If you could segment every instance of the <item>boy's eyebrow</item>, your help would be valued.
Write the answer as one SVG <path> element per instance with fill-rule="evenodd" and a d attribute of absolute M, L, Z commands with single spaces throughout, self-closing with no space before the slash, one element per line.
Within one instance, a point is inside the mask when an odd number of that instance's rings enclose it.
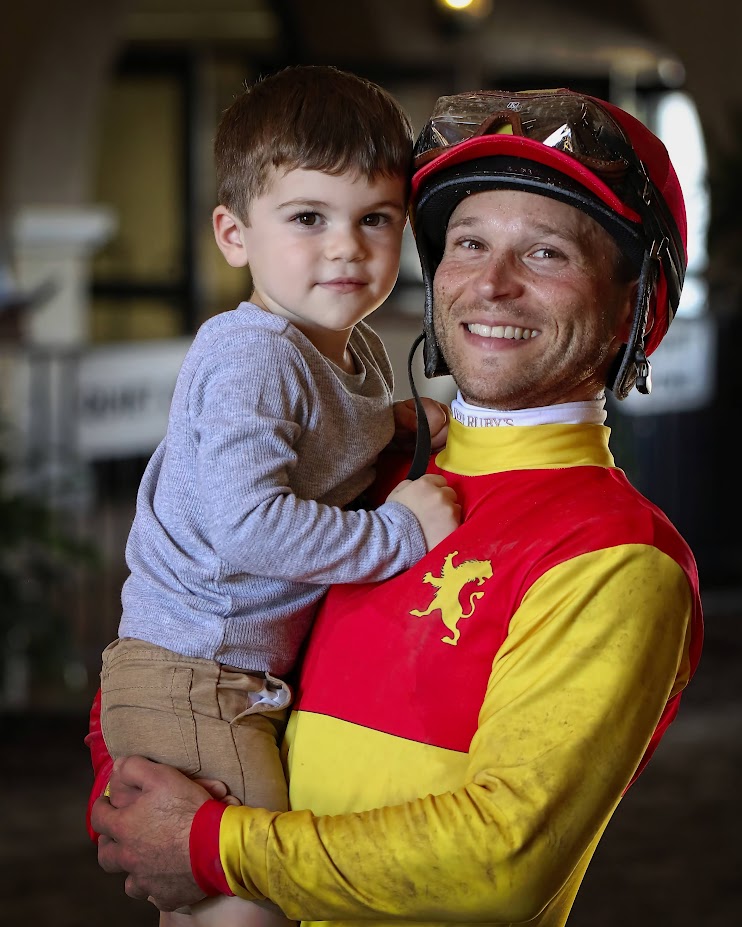
<path fill-rule="evenodd" d="M 403 213 L 406 213 L 406 203 L 392 200 L 385 200 L 370 205 L 367 211 L 377 211 L 383 209 L 396 209 Z"/>
<path fill-rule="evenodd" d="M 302 197 L 289 200 L 278 204 L 277 208 L 296 207 L 327 207 L 328 204 L 324 201 L 314 200 L 308 197 Z"/>
<path fill-rule="evenodd" d="M 277 209 L 292 208 L 328 208 L 329 204 L 325 201 L 313 199 L 309 197 L 304 198 L 295 198 L 278 204 Z M 391 208 L 398 209 L 403 212 L 407 210 L 404 202 L 389 200 L 384 200 L 369 204 L 363 208 L 367 211 L 372 211 L 387 208 Z"/>

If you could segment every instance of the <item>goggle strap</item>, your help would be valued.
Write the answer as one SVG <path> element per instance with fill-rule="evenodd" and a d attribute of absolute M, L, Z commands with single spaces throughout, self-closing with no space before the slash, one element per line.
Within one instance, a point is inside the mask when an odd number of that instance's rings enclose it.
<path fill-rule="evenodd" d="M 671 322 L 677 308 L 684 280 L 683 249 L 675 222 L 665 202 L 652 181 L 644 164 L 633 149 L 626 141 L 615 136 L 611 136 L 611 143 L 621 155 L 635 170 L 635 175 L 639 180 L 639 185 L 636 190 L 645 208 L 640 211 L 654 257 L 661 257 L 668 285 L 669 314 Z M 658 211 L 662 221 L 658 221 Z"/>
<path fill-rule="evenodd" d="M 414 341 L 408 356 L 408 378 L 415 405 L 417 424 L 417 430 L 415 452 L 406 479 L 414 481 L 426 473 L 432 450 L 429 425 L 425 411 L 416 388 L 413 373 L 413 361 L 416 350 L 425 337 L 424 331 Z"/>

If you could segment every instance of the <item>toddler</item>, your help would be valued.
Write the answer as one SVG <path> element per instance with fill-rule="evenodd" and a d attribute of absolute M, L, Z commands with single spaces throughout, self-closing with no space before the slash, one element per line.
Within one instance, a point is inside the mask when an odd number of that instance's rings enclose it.
<path fill-rule="evenodd" d="M 380 339 L 363 320 L 387 298 L 397 278 L 411 164 L 412 134 L 408 120 L 392 97 L 373 83 L 330 67 L 292 67 L 257 82 L 236 99 L 220 120 L 215 143 L 219 204 L 212 215 L 216 243 L 231 267 L 250 267 L 251 300 L 206 321 L 198 332 L 178 374 L 166 436 L 153 455 L 142 478 L 126 554 L 130 574 L 123 587 L 119 637 L 103 651 L 101 725 L 110 755 L 142 754 L 197 777 L 221 779 L 241 802 L 278 810 L 287 808 L 287 790 L 278 748 L 291 698 L 289 678 L 317 604 L 329 584 L 379 582 L 409 567 L 458 526 L 461 511 L 443 477 L 430 475 L 398 485 L 380 507 L 368 511 L 357 502 L 374 478 L 376 456 L 393 438 L 392 370 Z M 232 927 L 277 921 L 275 910 L 224 897 L 200 903 L 189 913 L 162 914 L 161 924 Z M 429 400 L 432 430 L 442 434 L 446 416 Z"/>

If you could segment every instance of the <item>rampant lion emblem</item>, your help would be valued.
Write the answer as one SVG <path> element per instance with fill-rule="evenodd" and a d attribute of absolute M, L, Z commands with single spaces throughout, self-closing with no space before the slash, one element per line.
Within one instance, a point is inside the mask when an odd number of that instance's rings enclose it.
<path fill-rule="evenodd" d="M 423 611 L 415 609 L 410 611 L 411 615 L 421 617 L 429 615 L 439 609 L 444 624 L 452 634 L 441 638 L 442 642 L 453 645 L 457 645 L 460 635 L 457 623 L 462 619 L 469 618 L 473 614 L 476 600 L 480 599 L 485 593 L 478 591 L 472 591 L 469 597 L 470 611 L 464 612 L 459 596 L 465 585 L 474 582 L 481 586 L 486 580 L 492 577 L 492 567 L 490 561 L 468 560 L 454 567 L 453 560 L 460 553 L 456 551 L 446 555 L 440 576 L 435 576 L 427 571 L 422 581 L 435 587 L 437 591 L 427 609 Z"/>

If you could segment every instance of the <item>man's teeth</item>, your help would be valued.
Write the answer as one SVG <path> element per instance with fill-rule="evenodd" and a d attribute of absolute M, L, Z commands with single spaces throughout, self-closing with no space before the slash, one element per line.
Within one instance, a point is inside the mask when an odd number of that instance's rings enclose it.
<path fill-rule="evenodd" d="M 470 332 L 482 337 L 519 340 L 532 338 L 536 337 L 540 334 L 539 330 L 518 327 L 516 326 L 490 326 L 485 324 L 471 323 L 466 325 Z"/>

